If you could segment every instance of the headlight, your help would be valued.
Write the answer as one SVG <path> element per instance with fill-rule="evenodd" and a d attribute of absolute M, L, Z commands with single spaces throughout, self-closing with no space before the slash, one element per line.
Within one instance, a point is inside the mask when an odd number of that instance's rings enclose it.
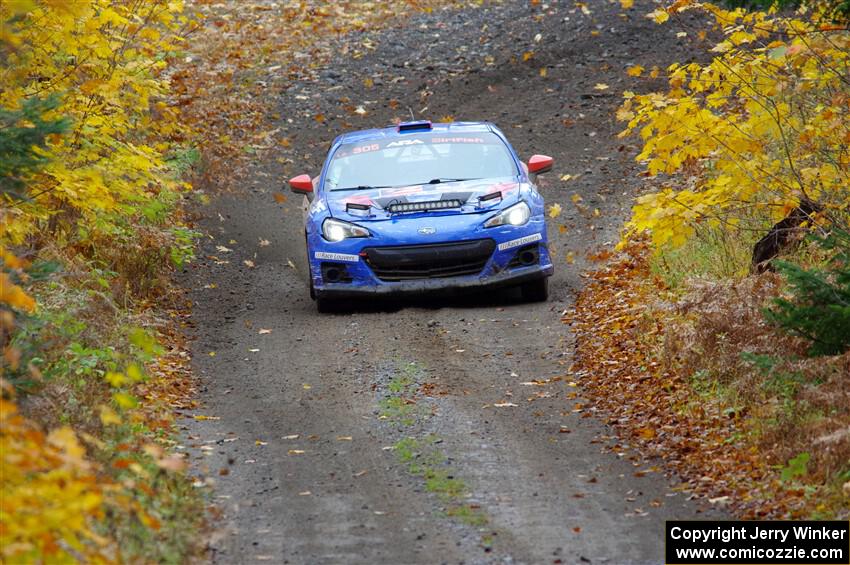
<path fill-rule="evenodd" d="M 531 211 L 527 203 L 523 201 L 510 207 L 505 209 L 485 222 L 484 227 L 486 228 L 506 225 L 521 226 L 528 222 L 531 215 Z"/>
<path fill-rule="evenodd" d="M 335 242 L 348 238 L 368 237 L 370 233 L 368 230 L 352 223 L 345 222 L 331 218 L 327 218 L 322 225 L 322 234 L 328 241 Z"/>

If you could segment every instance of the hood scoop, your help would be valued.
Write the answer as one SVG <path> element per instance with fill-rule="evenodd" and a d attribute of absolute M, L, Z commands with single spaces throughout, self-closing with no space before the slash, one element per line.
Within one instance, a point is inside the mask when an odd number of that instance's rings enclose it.
<path fill-rule="evenodd" d="M 392 214 L 417 212 L 446 210 L 456 208 L 461 208 L 464 202 L 459 199 L 443 199 L 439 200 L 414 202 L 394 202 L 386 206 L 386 210 Z"/>
<path fill-rule="evenodd" d="M 503 198 L 501 191 L 496 191 L 483 195 L 478 198 L 478 208 L 482 208 L 490 206 L 494 204 L 498 200 L 502 200 Z"/>
<path fill-rule="evenodd" d="M 345 209 L 347 213 L 353 216 L 361 217 L 366 218 L 371 215 L 371 210 L 372 206 L 369 204 L 352 202 L 348 202 Z"/>

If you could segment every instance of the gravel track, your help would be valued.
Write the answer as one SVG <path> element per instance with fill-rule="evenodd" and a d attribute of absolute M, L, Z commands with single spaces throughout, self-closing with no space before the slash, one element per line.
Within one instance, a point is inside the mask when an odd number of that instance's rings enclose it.
<path fill-rule="evenodd" d="M 215 563 L 662 563 L 664 519 L 700 517 L 696 503 L 670 488 L 675 481 L 660 472 L 634 473 L 654 465 L 628 453 L 618 456 L 601 418 L 582 410 L 581 390 L 567 374 L 573 344 L 560 315 L 570 309 L 586 253 L 616 238 L 616 230 L 640 184 L 631 146 L 618 139 L 613 114 L 623 89 L 634 88 L 624 71 L 628 65 L 661 66 L 686 58 L 691 47 L 668 26 L 656 26 L 641 16 L 652 8 L 640 4 L 623 17 L 618 3 L 591 2 L 589 17 L 570 2 L 531 7 L 525 2 L 507 2 L 482 8 L 422 15 L 383 31 L 336 39 L 339 45 L 373 45 L 361 59 L 344 56 L 278 94 L 280 136 L 292 139 L 291 147 L 273 150 L 266 163 L 255 168 L 240 191 L 220 195 L 200 211 L 205 238 L 197 262 L 184 274 L 195 321 L 194 365 L 202 386 L 200 414 L 218 419 L 185 419 L 185 442 L 198 475 L 215 479 L 213 498 L 222 513 L 210 542 L 210 556 Z M 560 203 L 564 212 L 549 226 L 556 267 L 547 304 L 523 304 L 513 291 L 480 293 L 473 296 L 374 303 L 347 314 L 319 315 L 307 294 L 300 205 L 293 195 L 282 205 L 271 198 L 289 176 L 319 170 L 328 144 L 339 131 L 385 124 L 410 113 L 420 116 L 493 121 L 502 127 L 523 159 L 536 152 L 555 156 L 556 171 L 540 180 L 549 204 Z M 451 500 L 430 491 L 390 447 L 405 438 L 433 441 L 443 460 L 434 465 L 464 483 L 464 495 Z M 386 399 L 395 394 L 391 383 L 407 370 L 413 376 L 400 395 L 414 407 L 403 417 L 388 416 Z M 488 521 L 484 526 L 444 515 L 457 504 L 474 509 Z M 344 111 L 348 105 L 364 106 L 366 117 Z M 539 387 L 521 383 L 562 377 Z M 328 118 L 323 125 L 313 119 L 318 112 Z M 579 178 L 561 182 L 563 173 Z"/>

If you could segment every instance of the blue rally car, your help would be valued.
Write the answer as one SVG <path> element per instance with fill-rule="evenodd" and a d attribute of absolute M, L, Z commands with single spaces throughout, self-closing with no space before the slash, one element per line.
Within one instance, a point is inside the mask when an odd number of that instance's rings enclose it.
<path fill-rule="evenodd" d="M 319 177 L 302 174 L 289 180 L 291 190 L 309 197 L 305 223 L 311 295 L 321 312 L 329 310 L 335 299 L 393 293 L 418 293 L 435 290 L 519 285 L 526 301 L 545 301 L 548 296 L 548 278 L 554 270 L 547 248 L 544 201 L 533 182 L 536 175 L 551 170 L 553 158 L 536 154 L 523 164 L 499 128 L 490 123 L 466 122 L 432 124 L 423 120 L 390 127 L 347 133 L 335 138 Z"/>

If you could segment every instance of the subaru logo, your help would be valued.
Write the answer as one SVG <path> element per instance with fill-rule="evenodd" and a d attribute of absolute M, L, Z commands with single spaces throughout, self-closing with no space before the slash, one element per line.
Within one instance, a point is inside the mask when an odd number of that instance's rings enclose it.
<path fill-rule="evenodd" d="M 418 229 L 418 233 L 422 234 L 423 235 L 430 235 L 436 233 L 436 229 L 433 227 L 423 227 Z"/>

